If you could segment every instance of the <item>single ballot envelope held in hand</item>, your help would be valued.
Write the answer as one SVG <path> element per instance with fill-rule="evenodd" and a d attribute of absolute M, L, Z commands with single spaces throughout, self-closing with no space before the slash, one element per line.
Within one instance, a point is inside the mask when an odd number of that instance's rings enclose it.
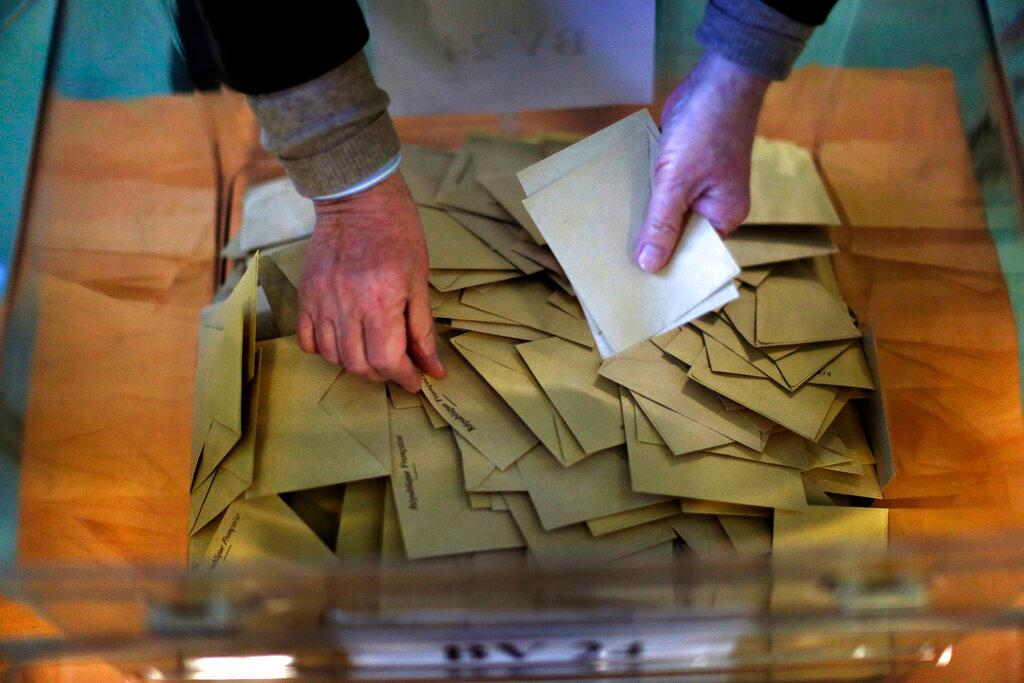
<path fill-rule="evenodd" d="M 651 194 L 651 168 L 659 149 L 659 134 L 646 109 L 518 173 L 527 196 L 524 205 L 566 273 L 592 323 L 595 337 L 603 339 L 602 356 L 617 354 L 642 341 L 666 331 L 712 309 L 701 304 L 725 287 L 727 295 L 716 299 L 712 308 L 719 307 L 735 296 L 731 283 L 740 270 L 707 220 L 694 214 L 688 221 L 673 259 L 665 269 L 653 275 L 638 268 L 633 256 Z"/>

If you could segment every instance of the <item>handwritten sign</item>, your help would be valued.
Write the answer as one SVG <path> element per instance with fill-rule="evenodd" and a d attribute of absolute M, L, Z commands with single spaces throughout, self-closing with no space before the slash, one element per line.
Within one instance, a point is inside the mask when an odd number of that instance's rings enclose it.
<path fill-rule="evenodd" d="M 366 0 L 371 36 L 371 60 L 379 84 L 390 94 L 392 115 L 413 115 L 478 112 L 512 112 L 525 110 L 647 103 L 652 99 L 654 68 L 655 0 L 503 0 L 497 3 L 492 0 Z"/>

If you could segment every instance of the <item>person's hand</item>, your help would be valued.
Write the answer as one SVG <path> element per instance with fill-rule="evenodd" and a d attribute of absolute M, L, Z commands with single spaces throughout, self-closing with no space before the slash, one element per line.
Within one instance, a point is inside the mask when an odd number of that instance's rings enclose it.
<path fill-rule="evenodd" d="M 342 200 L 316 203 L 316 223 L 304 266 L 299 292 L 298 338 L 300 347 L 308 353 L 318 353 L 330 363 L 340 363 L 349 372 L 375 380 L 392 380 L 413 394 L 422 387 L 417 367 L 437 378 L 446 374 L 437 354 L 427 284 L 428 265 L 426 243 L 416 207 L 401 174 L 397 172 L 369 190 Z"/>
<path fill-rule="evenodd" d="M 686 214 L 692 211 L 705 216 L 720 234 L 726 235 L 736 228 L 749 212 L 751 152 L 757 120 L 769 81 L 755 75 L 721 57 L 706 53 L 684 82 L 668 98 L 662 114 L 662 137 L 647 215 L 637 242 L 635 256 L 640 267 L 651 272 L 659 270 L 669 262 L 680 238 Z"/>

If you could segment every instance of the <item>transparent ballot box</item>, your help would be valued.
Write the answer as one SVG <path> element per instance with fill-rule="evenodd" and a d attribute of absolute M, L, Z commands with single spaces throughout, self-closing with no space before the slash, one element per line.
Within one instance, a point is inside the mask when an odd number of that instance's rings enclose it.
<path fill-rule="evenodd" d="M 315 398 L 343 404 L 351 431 L 375 425 L 375 411 L 414 411 L 459 462 L 457 490 L 442 494 L 501 519 L 487 552 L 421 553 L 396 505 L 417 495 L 403 445 L 377 470 L 333 486 L 255 489 L 252 466 L 240 490 L 197 480 L 192 417 L 207 409 L 201 384 L 220 367 L 202 351 L 234 309 L 253 339 L 248 366 L 241 424 L 259 415 L 265 366 L 296 362 L 280 345 L 297 251 L 312 228 L 312 205 L 295 195 L 280 163 L 260 146 L 260 131 L 244 96 L 219 85 L 201 24 L 190 3 L 132 2 L 116 11 L 87 2 L 25 2 L 5 15 L 0 39 L 12 45 L 11 168 L 3 181 L 8 195 L 2 368 L 4 412 L 0 487 L 0 671 L 15 680 L 440 679 L 693 678 L 699 680 L 1021 680 L 1024 676 L 1024 429 L 1021 360 L 1024 302 L 1021 130 L 1021 14 L 1007 2 L 894 3 L 842 0 L 811 40 L 789 79 L 770 85 L 758 123 L 754 197 L 777 197 L 757 163 L 767 148 L 803 163 L 772 178 L 812 177 L 833 218 L 795 227 L 753 218 L 724 242 L 742 262 L 738 291 L 749 297 L 786 259 L 756 260 L 785 234 L 797 234 L 785 245 L 856 328 L 840 350 L 862 351 L 861 376 L 830 415 L 857 430 L 857 458 L 835 458 L 823 427 L 800 438 L 814 464 L 759 463 L 765 473 L 787 469 L 798 485 L 799 513 L 786 508 L 781 479 L 741 477 L 720 469 L 700 475 L 717 494 L 660 496 L 622 513 L 572 517 L 564 538 L 612 539 L 602 555 L 544 541 L 587 495 L 597 459 L 561 463 L 545 509 L 531 487 L 491 492 L 468 481 L 467 452 L 482 448 L 435 408 L 444 402 L 374 387 L 380 404 L 350 399 L 332 370 Z M 447 211 L 419 195 L 429 154 L 445 160 L 439 183 L 468 142 L 498 139 L 549 155 L 648 107 L 650 141 L 665 101 L 701 55 L 692 35 L 704 2 L 636 2 L 615 27 L 623 2 L 568 11 L 564 2 L 502 3 L 482 15 L 434 2 L 393 4 L 369 1 L 370 63 L 390 95 L 407 179 L 424 211 Z M 652 398 L 610 371 L 626 445 L 608 459 L 639 492 L 630 446 L 660 449 L 670 458 L 759 459 L 773 435 L 797 433 L 722 388 L 714 409 L 761 439 L 760 450 L 725 439 L 679 456 L 656 416 L 672 399 Z M 499 259 L 526 259 L 550 304 L 591 334 L 559 262 L 528 238 L 530 218 L 508 215 L 520 243 L 492 246 Z M 439 91 L 417 70 L 411 36 L 443 36 L 442 64 L 458 76 Z M 722 324 L 740 338 L 742 308 L 720 308 L 692 336 L 714 373 Z M 564 74 L 618 34 L 623 53 L 604 80 L 570 83 Z M 466 310 L 453 279 L 433 264 L 434 310 Z M 424 538 L 460 545 L 457 511 L 415 529 Z M 693 377 L 700 360 L 671 351 L 674 335 L 652 351 L 667 369 Z M 340 548 L 347 524 L 373 530 L 374 543 L 351 551 Z M 489 338 L 499 327 L 458 327 L 458 314 L 437 315 L 439 327 Z M 361 480 L 381 484 L 359 494 L 374 511 L 345 516 Z M 582 443 L 603 438 L 595 421 L 571 432 Z M 532 335 L 492 312 L 477 321 Z M 622 540 L 638 528 L 656 531 L 654 541 Z M 206 517 L 202 507 L 226 489 L 231 494 Z M 239 477 L 224 460 L 206 471 Z M 726 369 L 732 386 L 752 376 Z M 298 453 L 319 436 L 292 439 Z M 501 545 L 500 532 L 526 541 Z"/>

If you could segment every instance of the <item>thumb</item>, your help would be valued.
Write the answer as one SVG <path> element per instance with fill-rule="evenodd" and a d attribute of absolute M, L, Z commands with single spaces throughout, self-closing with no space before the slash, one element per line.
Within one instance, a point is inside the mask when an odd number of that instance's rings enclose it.
<path fill-rule="evenodd" d="M 750 198 L 749 187 L 743 183 L 738 186 L 732 186 L 716 185 L 711 187 L 693 201 L 692 210 L 706 218 L 720 235 L 725 236 L 733 232 L 748 215 L 750 206 Z"/>
<path fill-rule="evenodd" d="M 663 268 L 669 261 L 679 241 L 684 224 L 684 216 L 689 208 L 689 184 L 685 182 L 676 160 L 666 155 L 663 149 L 660 155 L 651 191 L 651 196 L 646 216 L 636 244 L 635 257 L 639 267 L 648 272 L 655 272 Z"/>

